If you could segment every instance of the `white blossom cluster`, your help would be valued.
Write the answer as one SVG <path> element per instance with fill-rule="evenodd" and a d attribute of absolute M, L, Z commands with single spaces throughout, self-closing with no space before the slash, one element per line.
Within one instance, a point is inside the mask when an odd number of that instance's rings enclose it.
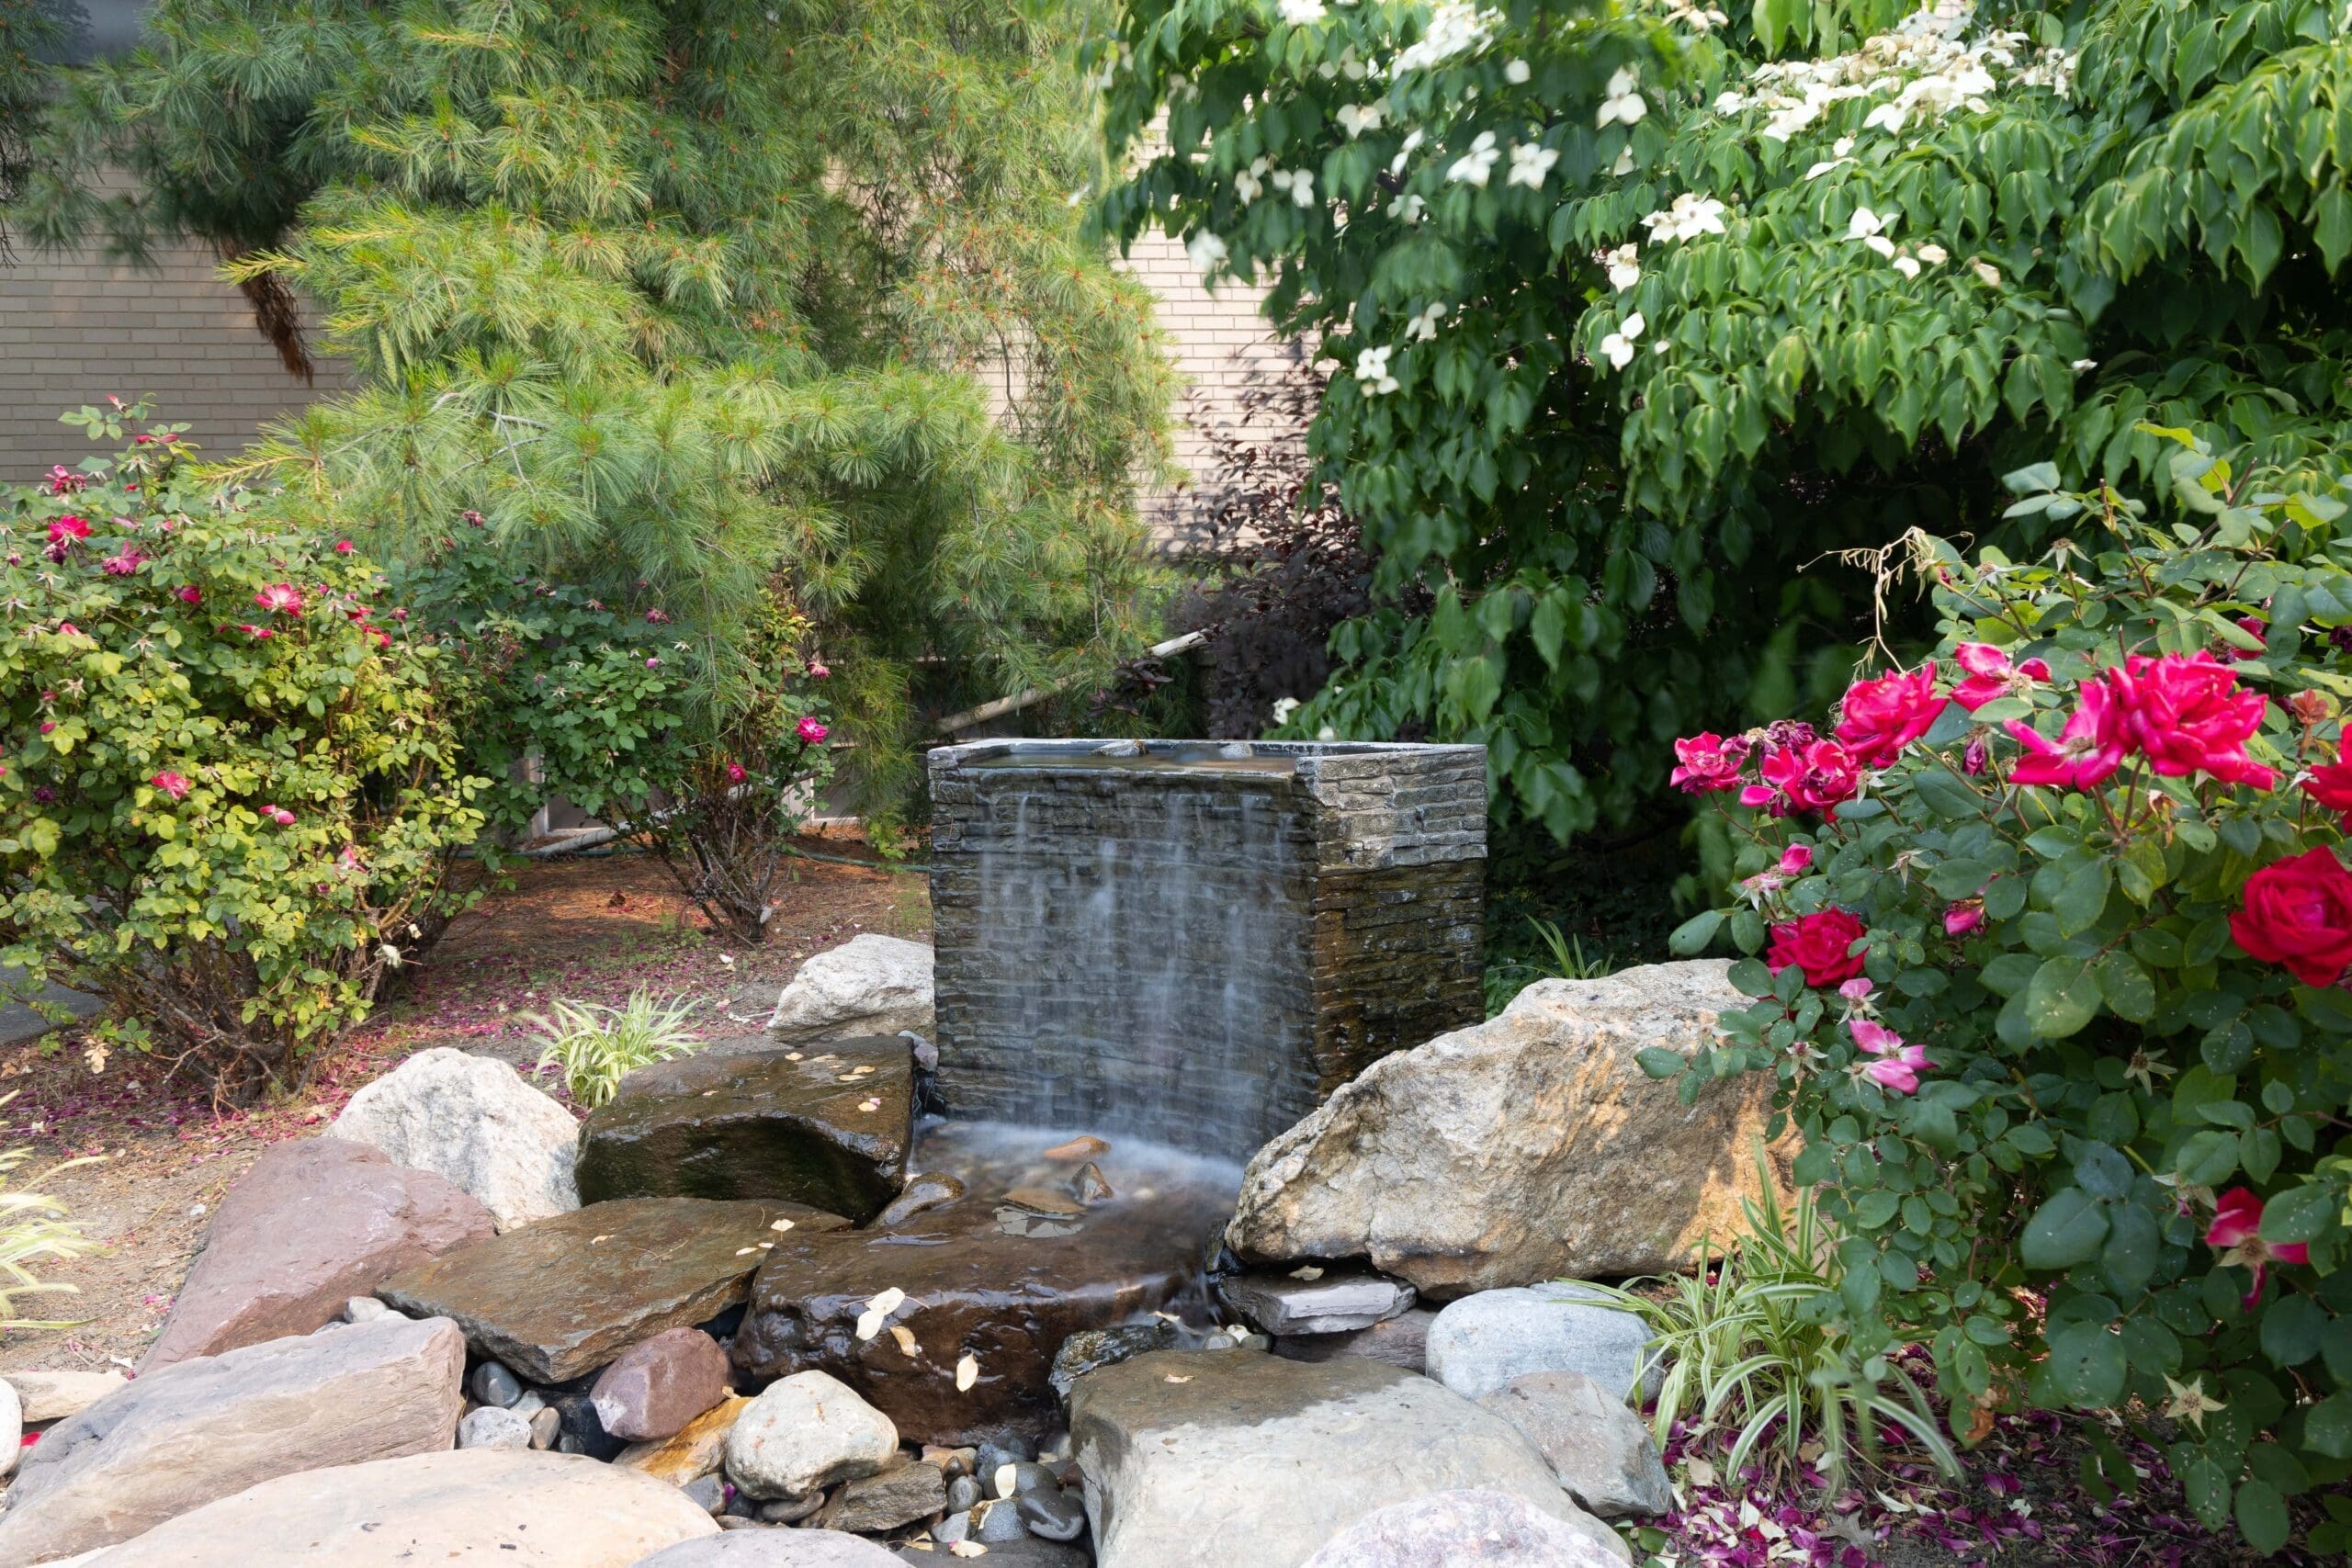
<path fill-rule="evenodd" d="M 1816 60 L 1768 62 L 1750 72 L 1747 90 L 1719 94 L 1713 106 L 1718 114 L 1732 118 L 1758 108 L 1766 111 L 1760 136 L 1784 142 L 1816 123 L 1835 104 L 1858 99 L 1880 99 L 1865 117 L 1863 128 L 1898 134 L 1909 124 L 1940 119 L 1959 109 L 1984 113 L 1988 96 L 2006 85 L 2048 87 L 2063 97 L 2072 91 L 2075 56 L 2064 50 L 2033 50 L 2026 34 L 1996 31 L 1966 42 L 1963 36 L 1975 9 L 1971 0 L 1939 0 L 1903 21 L 1894 31 L 1874 36 L 1848 54 Z"/>
<path fill-rule="evenodd" d="M 1464 0 L 1441 0 L 1432 12 L 1424 36 L 1397 54 L 1391 65 L 1392 76 L 1429 68 L 1486 45 L 1502 17 L 1500 13 Z"/>
<path fill-rule="evenodd" d="M 1642 221 L 1649 230 L 1653 244 L 1693 239 L 1704 234 L 1725 235 L 1725 204 L 1718 199 L 1686 192 L 1676 196 L 1668 209 L 1648 214 Z"/>

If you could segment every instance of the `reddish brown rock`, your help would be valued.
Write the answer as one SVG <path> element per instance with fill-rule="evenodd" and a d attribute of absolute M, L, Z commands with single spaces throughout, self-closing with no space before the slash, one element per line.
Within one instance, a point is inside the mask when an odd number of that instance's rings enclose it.
<path fill-rule="evenodd" d="M 761 1382 L 812 1370 L 829 1372 L 893 1420 L 904 1439 L 935 1443 L 974 1442 L 1011 1428 L 1054 1425 L 1057 1407 L 1047 1375 L 1066 1338 L 1175 1305 L 1198 1287 L 1204 1254 L 1230 1202 L 1232 1169 L 1125 1143 L 1103 1161 L 1119 1196 L 1070 1216 L 1043 1217 L 1006 1201 L 1007 1194 L 1070 1179 L 1067 1166 L 1052 1170 L 1034 1143 L 1017 1144 L 989 1129 L 952 1124 L 935 1131 L 921 1152 L 926 1171 L 948 1170 L 965 1184 L 965 1195 L 885 1229 L 782 1238 L 754 1281 L 750 1310 L 732 1347 L 737 1367 Z M 905 1298 L 880 1321 L 860 1325 L 874 1299 L 896 1289 Z M 971 1358 L 972 1386 L 958 1389 L 958 1363 Z"/>
<path fill-rule="evenodd" d="M 683 1431 L 697 1417 L 720 1404 L 729 1394 L 729 1360 L 718 1342 L 696 1327 L 682 1326 L 666 1330 L 628 1348 L 600 1375 L 591 1392 L 591 1401 L 606 1433 L 635 1442 L 665 1438 Z"/>
<path fill-rule="evenodd" d="M 605 1366 L 631 1346 L 673 1327 L 704 1322 L 741 1302 L 766 1248 L 848 1223 L 839 1216 L 785 1202 L 717 1202 L 671 1197 L 598 1203 L 537 1222 L 396 1274 L 379 1286 L 379 1298 L 411 1316 L 445 1315 L 456 1321 L 477 1354 L 500 1361 L 531 1382 L 561 1383 Z"/>
<path fill-rule="evenodd" d="M 493 1219 L 482 1205 L 440 1175 L 396 1165 L 374 1147 L 336 1138 L 315 1138 L 278 1145 L 264 1153 L 223 1197 L 165 1325 L 141 1363 L 141 1372 L 282 1337 L 307 1334 L 337 1318 L 348 1297 L 369 1292 L 393 1273 L 493 1235 Z"/>

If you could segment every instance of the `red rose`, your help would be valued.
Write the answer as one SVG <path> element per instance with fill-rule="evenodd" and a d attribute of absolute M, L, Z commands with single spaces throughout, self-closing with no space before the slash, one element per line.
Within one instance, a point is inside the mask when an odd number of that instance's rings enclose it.
<path fill-rule="evenodd" d="M 1858 764 L 1852 755 L 1836 740 L 1817 740 L 1805 744 L 1782 746 L 1768 752 L 1758 768 L 1765 783 L 1744 787 L 1739 797 L 1744 806 L 1767 807 L 1776 818 L 1802 809 L 1826 815 L 1839 804 L 1857 795 L 1859 784 Z"/>
<path fill-rule="evenodd" d="M 1863 957 L 1849 951 L 1866 932 L 1860 919 L 1845 909 L 1834 908 L 1804 916 L 1773 928 L 1765 961 L 1769 970 L 1776 975 L 1792 964 L 1801 969 L 1809 987 L 1831 987 L 1862 974 Z"/>
<path fill-rule="evenodd" d="M 1944 704 L 1935 694 L 1937 666 L 1932 660 L 1913 674 L 1895 673 L 1853 683 L 1840 704 L 1840 720 L 1833 732 L 1858 761 L 1868 768 L 1891 763 L 1902 750 L 1931 728 Z"/>
<path fill-rule="evenodd" d="M 2202 651 L 2194 655 L 2132 656 L 2120 669 L 2109 668 L 2102 677 L 2112 695 L 2123 739 L 2145 755 L 2157 774 L 2185 777 L 2201 770 L 2226 783 L 2245 783 L 2263 789 L 2274 788 L 2277 775 L 2247 756 L 2245 745 L 2262 725 L 2267 700 L 2259 692 L 2239 690 L 2237 674 Z"/>
<path fill-rule="evenodd" d="M 1696 794 L 1739 788 L 1742 770 L 1749 747 L 1746 740 L 1736 738 L 1727 740 L 1713 732 L 1703 732 L 1694 737 L 1679 739 L 1673 743 L 1678 761 L 1669 782 L 1684 793 Z"/>
<path fill-rule="evenodd" d="M 2312 767 L 2303 782 L 2304 791 L 2322 807 L 2340 814 L 2352 812 L 2352 761 Z"/>
<path fill-rule="evenodd" d="M 2352 962 L 2352 875 L 2324 845 L 2259 869 L 2246 883 L 2242 908 L 2231 916 L 2232 933 L 2241 949 L 2261 962 L 2285 965 L 2308 986 L 2332 986 Z"/>

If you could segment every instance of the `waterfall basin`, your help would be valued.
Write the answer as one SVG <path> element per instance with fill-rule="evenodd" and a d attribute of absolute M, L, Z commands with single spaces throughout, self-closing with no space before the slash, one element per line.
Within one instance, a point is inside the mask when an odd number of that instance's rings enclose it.
<path fill-rule="evenodd" d="M 1071 1334 L 1166 1314 L 1203 1325 L 1211 1320 L 1204 1279 L 1238 1189 L 1238 1166 L 1124 1135 L 1092 1153 L 1082 1130 L 978 1122 L 930 1122 L 920 1131 L 909 1189 L 944 1176 L 962 1185 L 962 1194 L 905 1217 L 856 1231 L 777 1235 L 757 1276 L 732 1352 L 739 1371 L 758 1382 L 814 1369 L 838 1378 L 895 1422 L 902 1440 L 953 1445 L 1036 1436 L 1061 1424 L 1048 1377 L 1056 1353 Z"/>

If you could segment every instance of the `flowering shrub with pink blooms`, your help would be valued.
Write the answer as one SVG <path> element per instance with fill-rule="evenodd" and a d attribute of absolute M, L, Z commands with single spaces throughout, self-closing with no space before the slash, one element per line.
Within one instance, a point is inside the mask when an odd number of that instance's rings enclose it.
<path fill-rule="evenodd" d="M 1942 637 L 1928 659 L 1853 684 L 1832 719 L 1680 740 L 1676 784 L 1722 807 L 1743 848 L 1734 900 L 1676 932 L 1678 952 L 1735 946 L 1734 983 L 1754 1000 L 1694 1062 L 1657 1050 L 1643 1065 L 1693 1097 L 1708 1080 L 1744 1071 L 1773 1075 L 1779 1126 L 1802 1136 L 1795 1169 L 1839 1235 L 1839 1325 L 1860 1376 L 1882 1377 L 1894 1348 L 1918 1342 L 1931 1351 L 1956 1437 L 1981 1437 L 1997 1411 L 2029 1404 L 2111 1411 L 2164 1449 L 2199 1516 L 2273 1551 L 2291 1535 L 2290 1498 L 2352 1475 L 2352 872 L 2346 869 L 2352 770 L 2344 714 L 2352 688 L 2352 536 L 2333 496 L 2238 473 L 2176 432 L 2170 516 L 2107 491 L 2068 493 L 2047 465 L 2010 477 L 2018 505 L 2074 530 L 2044 559 L 2019 562 L 1914 534 L 1886 561 L 1931 593 Z M 2352 1529 L 2331 1513 L 2309 1535 L 2312 1551 L 2346 1551 Z"/>
<path fill-rule="evenodd" d="M 28 993 L 52 980 L 107 998 L 115 1040 L 183 1064 L 232 1095 L 300 1081 L 309 1052 L 364 1016 L 387 974 L 453 903 L 443 876 L 450 855 L 480 831 L 479 780 L 462 771 L 443 702 L 440 653 L 411 640 L 368 561 L 191 481 L 179 427 L 149 423 L 143 408 L 113 404 L 69 417 L 99 441 L 133 437 L 118 459 L 94 459 L 0 499 L 0 594 L 7 612 L 0 642 L 0 960 L 25 967 Z"/>

